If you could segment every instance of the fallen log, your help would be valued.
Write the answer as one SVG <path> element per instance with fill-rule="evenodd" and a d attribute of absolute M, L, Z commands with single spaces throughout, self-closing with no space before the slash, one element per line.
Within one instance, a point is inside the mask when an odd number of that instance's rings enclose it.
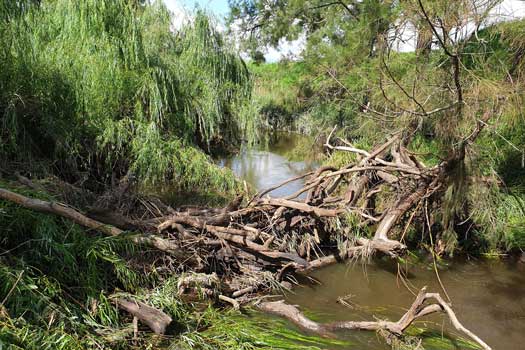
<path fill-rule="evenodd" d="M 203 230 L 210 233 L 216 237 L 229 242 L 236 246 L 241 248 L 263 259 L 271 262 L 280 261 L 293 261 L 303 266 L 307 266 L 308 262 L 295 253 L 281 252 L 277 250 L 273 250 L 268 247 L 268 245 L 263 245 L 253 242 L 250 238 L 255 238 L 256 236 L 252 231 L 212 225 L 207 225 L 206 222 L 201 219 L 185 216 L 175 216 L 162 223 L 158 227 L 158 231 L 161 232 L 172 227 L 176 224 L 182 223 L 191 226 L 196 229 Z"/>
<path fill-rule="evenodd" d="M 295 253 L 290 253 L 282 252 L 275 250 L 269 250 L 266 246 L 255 243 L 248 240 L 244 237 L 234 235 L 227 233 L 216 231 L 209 231 L 217 237 L 223 239 L 232 243 L 237 246 L 242 248 L 249 252 L 253 253 L 258 256 L 265 260 L 272 262 L 279 261 L 291 261 L 296 263 L 302 266 L 308 266 L 308 262 Z"/>
<path fill-rule="evenodd" d="M 313 214 L 318 217 L 324 217 L 322 216 L 331 217 L 335 217 L 344 212 L 344 209 L 327 209 L 309 205 L 305 203 L 297 202 L 290 200 L 278 198 L 264 198 L 261 202 L 272 206 L 281 207 L 285 207 L 293 209 L 296 209 L 309 214 Z"/>
<path fill-rule="evenodd" d="M 123 232 L 123 231 L 113 226 L 107 225 L 87 217 L 69 206 L 56 202 L 49 202 L 38 199 L 31 198 L 0 188 L 0 198 L 9 201 L 13 202 L 23 207 L 40 212 L 58 215 L 71 220 L 80 225 L 89 228 L 94 229 L 110 236 L 117 236 Z"/>
<path fill-rule="evenodd" d="M 115 299 L 115 300 L 119 308 L 125 310 L 148 326 L 154 333 L 159 334 L 165 334 L 167 327 L 172 323 L 172 318 L 168 315 L 162 311 L 149 306 L 139 301 L 131 301 L 126 299 L 120 298 Z"/>
<path fill-rule="evenodd" d="M 264 195 L 290 183 L 304 178 L 313 174 L 315 174 L 313 172 L 310 172 L 303 174 L 289 179 L 279 184 L 272 187 L 266 189 L 258 193 L 253 197 L 252 201 L 256 199 L 258 199 L 264 196 Z M 249 204 L 252 202 L 250 201 L 251 202 L 247 204 Z"/>
<path fill-rule="evenodd" d="M 441 297 L 438 293 L 426 293 L 426 287 L 423 287 L 410 307 L 407 311 L 397 322 L 387 321 L 349 321 L 326 323 L 319 323 L 312 320 L 305 316 L 297 307 L 287 304 L 283 301 L 265 302 L 258 304 L 257 307 L 262 311 L 283 317 L 287 319 L 304 330 L 316 333 L 322 336 L 332 336 L 332 332 L 338 330 L 356 330 L 379 331 L 384 330 L 396 336 L 402 336 L 404 331 L 416 320 L 427 315 L 438 312 L 444 312 L 448 317 L 454 327 L 477 343 L 485 350 L 491 350 L 491 347 L 480 338 L 461 324 L 451 307 Z M 434 304 L 424 304 L 430 300 L 434 300 Z"/>
<path fill-rule="evenodd" d="M 355 243 L 358 245 L 350 245 L 346 248 L 342 248 L 336 253 L 324 256 L 309 262 L 307 268 L 298 267 L 297 272 L 307 272 L 327 266 L 345 261 L 353 258 L 370 256 L 378 252 L 380 252 L 393 258 L 403 255 L 407 248 L 406 246 L 398 241 L 392 240 L 358 238 Z"/>
<path fill-rule="evenodd" d="M 61 216 L 74 222 L 84 227 L 95 230 L 110 236 L 118 236 L 126 232 L 116 227 L 99 222 L 84 215 L 78 211 L 66 205 L 56 202 L 50 202 L 28 197 L 0 188 L 0 199 L 6 200 L 17 204 L 25 208 L 39 212 Z M 179 246 L 175 242 L 153 235 L 142 235 L 136 234 L 129 236 L 129 239 L 138 244 L 147 245 L 176 256 L 183 256 Z"/>

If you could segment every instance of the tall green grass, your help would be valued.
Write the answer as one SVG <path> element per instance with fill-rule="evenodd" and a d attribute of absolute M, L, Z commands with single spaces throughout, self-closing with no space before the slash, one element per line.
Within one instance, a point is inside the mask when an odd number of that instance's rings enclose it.
<path fill-rule="evenodd" d="M 170 14 L 161 1 L 143 5 L 134 0 L 38 1 L 22 1 L 0 0 L 0 55 L 2 62 L 0 73 L 0 149 L 3 163 L 43 159 L 53 163 L 52 170 L 74 180 L 79 179 L 79 173 L 88 173 L 94 181 L 106 182 L 114 175 L 121 176 L 131 171 L 143 182 L 153 184 L 170 182 L 185 190 L 198 186 L 230 191 L 235 183 L 230 172 L 216 168 L 205 154 L 219 148 L 234 146 L 254 130 L 254 115 L 250 113 L 251 79 L 245 64 L 217 30 L 214 21 L 201 11 L 195 14 L 193 21 L 178 31 L 172 31 Z"/>

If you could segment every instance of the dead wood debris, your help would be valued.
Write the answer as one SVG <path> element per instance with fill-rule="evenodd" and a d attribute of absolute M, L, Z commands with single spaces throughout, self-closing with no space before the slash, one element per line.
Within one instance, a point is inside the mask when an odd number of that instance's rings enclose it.
<path fill-rule="evenodd" d="M 344 141 L 342 145 L 331 145 L 333 130 L 324 145 L 332 152 L 350 152 L 356 154 L 356 162 L 338 169 L 329 166 L 321 167 L 317 171 L 293 178 L 258 194 L 242 205 L 242 197 L 237 198 L 227 206 L 221 209 L 190 207 L 175 210 L 167 206 L 151 205 L 155 210 L 147 209 L 151 215 L 140 218 L 128 218 L 126 222 L 133 222 L 144 233 L 128 235 L 134 242 L 153 247 L 169 255 L 183 270 L 205 274 L 183 277 L 179 286 L 180 293 L 197 289 L 199 284 L 209 296 L 239 307 L 239 301 L 248 300 L 245 295 L 275 288 L 289 275 L 306 273 L 310 270 L 349 259 L 382 254 L 395 258 L 404 254 L 407 247 L 396 239 L 396 227 L 409 211 L 416 212 L 420 202 L 435 196 L 438 200 L 444 189 L 449 171 L 460 159 L 452 157 L 433 167 L 427 167 L 405 148 L 401 135 L 396 134 L 370 151 L 359 149 Z M 321 332 L 337 329 L 384 329 L 399 335 L 415 319 L 431 312 L 445 311 L 455 326 L 487 349 L 485 344 L 461 325 L 450 308 L 437 294 L 422 293 L 406 315 L 399 322 L 349 322 L 322 326 L 307 319 L 295 308 L 281 304 L 263 303 L 260 308 L 286 317 L 310 330 Z M 88 228 L 113 236 L 121 235 L 124 231 L 108 222 L 100 222 L 64 204 L 29 198 L 0 188 L 0 198 L 33 210 L 62 216 Z M 361 219 L 358 226 L 376 225 L 375 233 L 371 238 L 357 237 L 344 223 L 349 214 Z M 271 191 L 303 178 L 307 179 L 302 189 L 284 198 L 275 198 L 268 195 Z M 390 192 L 390 201 L 383 210 L 375 205 L 374 195 L 386 189 Z M 145 320 L 131 305 L 118 302 L 121 306 L 141 320 Z M 422 302 L 432 298 L 438 303 L 421 308 Z M 163 326 L 150 325 L 155 332 L 163 332 Z M 99 221 L 112 215 L 98 215 Z"/>
<path fill-rule="evenodd" d="M 134 327 L 137 319 L 141 321 L 149 327 L 154 333 L 159 334 L 164 334 L 172 321 L 171 317 L 165 313 L 157 309 L 147 305 L 139 301 L 132 301 L 127 299 L 121 298 L 117 298 L 116 301 L 118 307 L 130 313 L 134 318 Z"/>
<path fill-rule="evenodd" d="M 344 330 L 387 331 L 387 336 L 399 336 L 403 335 L 404 330 L 410 326 L 413 322 L 422 317 L 437 312 L 443 312 L 447 315 L 453 326 L 478 344 L 485 350 L 491 350 L 490 346 L 461 324 L 450 305 L 444 301 L 438 293 L 427 293 L 425 286 L 419 293 L 411 306 L 403 316 L 396 322 L 383 320 L 377 321 L 347 321 L 327 323 L 319 323 L 311 320 L 304 315 L 297 307 L 287 304 L 283 301 L 265 302 L 259 304 L 258 308 L 266 312 L 283 317 L 287 319 L 305 330 L 313 332 L 322 336 L 331 336 L 333 331 Z M 424 304 L 432 299 L 434 303 L 428 304 Z"/>

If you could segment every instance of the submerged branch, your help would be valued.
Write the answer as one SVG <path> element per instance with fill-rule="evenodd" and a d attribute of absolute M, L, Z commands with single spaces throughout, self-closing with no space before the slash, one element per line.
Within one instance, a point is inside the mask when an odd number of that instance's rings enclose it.
<path fill-rule="evenodd" d="M 419 293 L 409 309 L 397 322 L 387 321 L 347 321 L 327 323 L 319 323 L 312 320 L 305 316 L 297 307 L 287 304 L 283 301 L 265 302 L 258 304 L 258 308 L 262 311 L 283 317 L 305 330 L 313 332 L 322 336 L 331 336 L 331 332 L 338 330 L 358 330 L 377 331 L 384 330 L 395 336 L 401 336 L 405 330 L 416 320 L 427 315 L 438 312 L 444 312 L 457 330 L 463 333 L 473 340 L 485 350 L 492 350 L 487 344 L 476 335 L 462 325 L 455 314 L 450 305 L 445 302 L 438 293 L 426 293 L 426 286 Z M 432 299 L 436 302 L 432 304 L 425 304 L 425 302 Z"/>

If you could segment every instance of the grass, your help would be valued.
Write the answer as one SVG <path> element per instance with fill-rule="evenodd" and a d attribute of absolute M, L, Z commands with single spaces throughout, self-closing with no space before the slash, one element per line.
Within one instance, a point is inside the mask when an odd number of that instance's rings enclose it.
<path fill-rule="evenodd" d="M 270 118 L 272 125 L 300 130 L 316 136 L 326 134 L 337 125 L 337 135 L 345 138 L 358 148 L 368 149 L 385 140 L 385 131 L 399 130 L 411 125 L 418 128 L 408 147 L 428 166 L 433 167 L 450 155 L 458 141 L 472 131 L 474 121 L 479 118 L 483 110 L 492 108 L 498 97 L 506 99 L 474 144 L 470 145 L 464 168 L 457 172 L 456 180 L 447 185 L 445 202 L 436 214 L 436 228 L 442 227 L 450 255 L 459 248 L 472 252 L 496 252 L 519 251 L 524 248 L 523 211 L 525 169 L 522 164 L 525 147 L 523 135 L 525 97 L 519 87 L 524 78 L 523 60 L 525 29 L 523 20 L 498 24 L 480 31 L 478 37 L 467 42 L 462 57 L 463 69 L 461 77 L 465 102 L 462 118 L 456 119 L 446 112 L 436 113 L 420 120 L 405 113 L 394 115 L 391 111 L 401 108 L 418 111 L 418 106 L 400 90 L 399 85 L 425 104 L 426 111 L 446 105 L 455 98 L 449 92 L 437 92 L 435 87 L 449 79 L 448 58 L 439 50 L 432 51 L 425 63 L 417 64 L 416 53 L 389 52 L 385 63 L 380 56 L 365 59 L 362 53 L 345 44 L 327 47 L 319 43 L 322 55 L 306 51 L 304 61 L 255 65 L 251 66 L 258 89 L 258 100 L 272 106 L 272 114 L 267 114 L 262 110 L 262 118 Z M 355 161 L 355 156 L 339 152 L 325 158 L 323 163 L 340 167 Z M 362 114 L 360 105 L 370 100 L 370 108 L 384 113 L 386 117 L 369 112 Z M 466 222 L 458 228 L 458 222 Z M 469 213 L 462 213 L 466 207 Z"/>
<path fill-rule="evenodd" d="M 2 0 L 0 4 L 0 49 L 3 65 L 0 75 L 0 128 L 2 163 L 6 167 L 14 162 L 24 162 L 28 171 L 35 171 L 29 163 L 44 159 L 48 165 L 47 170 L 75 182 L 87 175 L 91 187 L 110 182 L 112 174 L 118 178 L 132 172 L 144 184 L 170 184 L 186 190 L 204 186 L 219 191 L 234 191 L 238 189 L 232 173 L 214 166 L 207 155 L 215 150 L 234 147 L 254 133 L 255 120 L 249 103 L 252 87 L 251 77 L 244 63 L 218 31 L 212 19 L 202 12 L 196 13 L 194 22 L 172 33 L 170 13 L 160 1 L 144 5 L 125 0 L 91 0 L 74 3 L 69 1 L 17 2 Z"/>
<path fill-rule="evenodd" d="M 65 349 L 141 349 L 145 348 L 180 349 L 318 349 L 328 346 L 344 346 L 344 342 L 303 335 L 299 330 L 290 329 L 284 322 L 251 312 L 247 315 L 220 309 L 208 300 L 185 301 L 178 297 L 178 275 L 177 271 L 157 272 L 156 266 L 162 263 L 162 257 L 139 246 L 131 245 L 125 238 L 105 237 L 70 223 L 66 219 L 21 208 L 9 202 L 0 201 L 0 229 L 2 236 L 0 251 L 0 345 L 10 349 Z M 111 297 L 120 295 L 143 301 L 168 313 L 175 322 L 167 337 L 156 337 L 147 332 L 140 332 L 138 338 L 134 340 L 130 316 L 118 311 Z M 46 200 L 54 200 L 48 193 L 21 187 L 2 181 L 0 186 L 25 195 Z"/>

